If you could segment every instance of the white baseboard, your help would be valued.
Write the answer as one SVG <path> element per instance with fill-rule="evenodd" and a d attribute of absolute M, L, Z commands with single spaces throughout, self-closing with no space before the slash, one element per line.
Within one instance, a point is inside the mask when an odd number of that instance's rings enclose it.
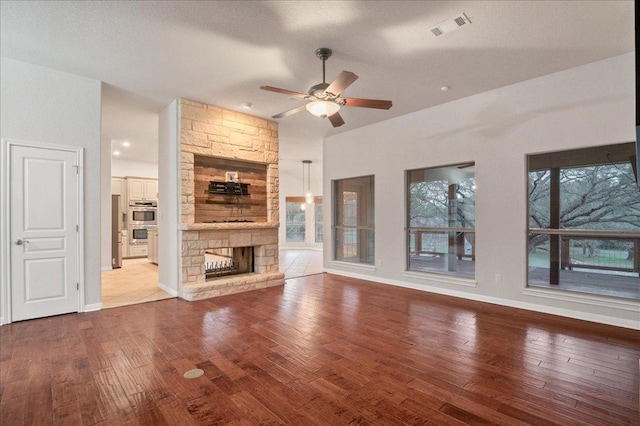
<path fill-rule="evenodd" d="M 323 247 L 322 246 L 318 247 L 308 246 L 286 246 L 280 245 L 278 250 L 292 250 L 297 251 L 301 250 L 322 251 L 323 251 Z"/>
<path fill-rule="evenodd" d="M 396 280 L 376 277 L 339 270 L 329 269 L 325 268 L 324 272 L 332 274 L 350 277 L 374 282 L 402 287 L 472 300 L 549 314 L 621 327 L 631 329 L 640 330 L 640 321 L 630 320 L 585 312 L 553 307 L 532 303 L 518 301 L 466 292 L 435 287 Z M 619 309 L 625 309 L 625 305 L 635 306 L 626 302 L 619 307 Z M 626 310 L 637 311 L 638 308 L 630 309 L 627 306 Z"/>
<path fill-rule="evenodd" d="M 93 304 L 88 304 L 84 305 L 84 308 L 82 312 L 89 312 L 98 311 L 102 309 L 102 303 L 95 303 Z"/>
<path fill-rule="evenodd" d="M 178 297 L 178 291 L 175 289 L 173 289 L 161 283 L 158 283 L 158 288 L 159 288 L 166 292 L 170 295 L 174 297 Z"/>
<path fill-rule="evenodd" d="M 113 270 L 112 266 L 106 266 L 108 267 L 103 266 L 102 268 L 101 266 L 101 272 L 109 271 Z"/>

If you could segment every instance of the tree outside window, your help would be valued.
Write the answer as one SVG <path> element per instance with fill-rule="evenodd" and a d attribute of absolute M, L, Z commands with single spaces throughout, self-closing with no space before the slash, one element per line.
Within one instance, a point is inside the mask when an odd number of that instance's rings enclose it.
<path fill-rule="evenodd" d="M 475 275 L 475 174 L 473 162 L 448 166 L 407 171 L 408 231 L 408 269 L 414 271 L 437 272 L 471 277 Z"/>
<path fill-rule="evenodd" d="M 529 156 L 529 225 L 528 248 L 528 285 L 563 289 L 572 291 L 639 299 L 640 295 L 640 197 L 633 168 L 635 149 L 634 144 L 628 143 Z"/>
<path fill-rule="evenodd" d="M 301 203 L 305 201 L 303 197 L 285 197 L 286 205 L 286 242 L 305 242 L 305 211 L 301 209 Z"/>

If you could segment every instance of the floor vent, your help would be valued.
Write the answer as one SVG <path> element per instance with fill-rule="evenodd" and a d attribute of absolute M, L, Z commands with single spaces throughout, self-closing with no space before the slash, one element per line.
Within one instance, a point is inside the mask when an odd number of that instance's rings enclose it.
<path fill-rule="evenodd" d="M 204 373 L 205 372 L 201 369 L 193 369 L 184 373 L 183 377 L 187 379 L 195 379 L 202 376 Z"/>

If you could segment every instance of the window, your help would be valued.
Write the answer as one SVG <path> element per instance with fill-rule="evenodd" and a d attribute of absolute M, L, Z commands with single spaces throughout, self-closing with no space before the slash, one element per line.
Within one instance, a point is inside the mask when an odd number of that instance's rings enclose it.
<path fill-rule="evenodd" d="M 629 143 L 528 156 L 529 179 L 528 286 L 557 288 L 571 291 L 636 299 L 640 299 L 640 196 L 634 173 L 635 148 L 634 143 Z"/>
<path fill-rule="evenodd" d="M 334 259 L 340 261 L 369 264 L 373 265 L 375 257 L 374 244 L 374 175 L 333 181 L 334 201 Z"/>
<path fill-rule="evenodd" d="M 475 171 L 474 162 L 456 165 L 407 171 L 407 189 L 408 233 L 407 237 L 408 253 L 407 266 L 409 270 L 446 273 L 467 277 L 475 277 Z"/>
<path fill-rule="evenodd" d="M 304 201 L 304 197 L 285 197 L 286 205 L 286 242 L 305 242 L 305 211 L 301 209 L 301 205 Z"/>
<path fill-rule="evenodd" d="M 322 197 L 315 197 L 315 205 L 314 209 L 315 213 L 315 243 L 323 243 L 323 212 Z"/>

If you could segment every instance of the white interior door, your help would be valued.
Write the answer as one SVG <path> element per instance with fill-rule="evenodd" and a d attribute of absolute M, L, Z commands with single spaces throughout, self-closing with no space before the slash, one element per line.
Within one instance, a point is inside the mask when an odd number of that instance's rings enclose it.
<path fill-rule="evenodd" d="M 77 152 L 61 149 L 11 145 L 9 157 L 10 164 L 9 199 L 11 248 L 10 253 L 11 278 L 10 282 L 11 300 L 11 320 L 16 321 L 79 311 L 78 251 L 79 187 L 78 182 L 79 156 Z"/>

